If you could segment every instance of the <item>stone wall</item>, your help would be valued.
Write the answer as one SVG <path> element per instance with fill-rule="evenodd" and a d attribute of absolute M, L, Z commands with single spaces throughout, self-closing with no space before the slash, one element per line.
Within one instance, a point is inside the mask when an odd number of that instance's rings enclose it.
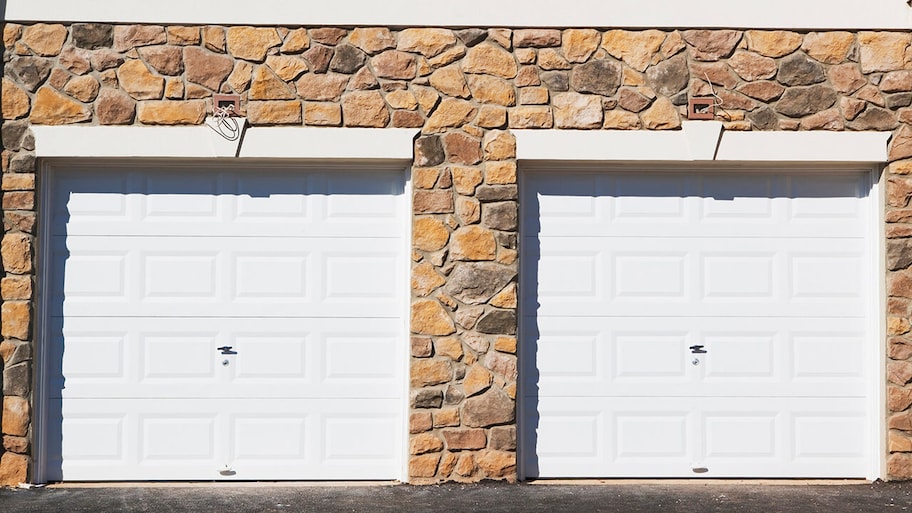
<path fill-rule="evenodd" d="M 36 161 L 30 124 L 151 125 L 201 124 L 210 111 L 213 92 L 241 94 L 241 109 L 252 125 L 284 125 L 421 128 L 414 155 L 409 474 L 415 483 L 516 478 L 517 310 L 518 200 L 514 129 L 671 130 L 680 128 L 688 96 L 716 94 L 723 104 L 717 115 L 727 130 L 895 130 L 887 176 L 888 357 L 889 473 L 892 478 L 912 478 L 912 245 L 912 159 L 912 80 L 910 34 L 890 32 L 811 32 L 703 30 L 487 29 L 282 27 L 9 24 L 3 27 L 2 138 L 2 334 L 3 396 L 0 483 L 11 484 L 29 480 L 33 360 L 36 218 Z"/>

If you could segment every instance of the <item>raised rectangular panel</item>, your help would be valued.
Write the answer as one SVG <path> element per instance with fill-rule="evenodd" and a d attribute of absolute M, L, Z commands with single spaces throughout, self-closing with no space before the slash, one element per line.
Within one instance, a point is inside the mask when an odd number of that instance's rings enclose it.
<path fill-rule="evenodd" d="M 265 415 L 255 417 L 245 416 L 231 416 L 230 421 L 233 426 L 233 460 L 304 460 L 307 455 L 308 434 L 306 412 L 297 412 L 276 416 Z"/>
<path fill-rule="evenodd" d="M 865 266 L 863 258 L 859 255 L 830 256 L 821 254 L 813 255 L 803 253 L 791 255 L 790 261 L 791 275 L 791 296 L 795 298 L 835 298 L 860 297 L 864 289 L 862 282 Z"/>
<path fill-rule="evenodd" d="M 293 297 L 304 299 L 307 295 L 307 266 L 309 255 L 303 252 L 295 255 L 237 255 L 235 259 L 235 296 L 243 299 L 252 298 Z"/>
<path fill-rule="evenodd" d="M 175 415 L 167 416 L 140 415 L 140 434 L 141 460 L 208 460 L 213 458 L 218 454 L 215 445 L 215 427 L 216 421 L 214 416 L 201 416 L 195 417 Z"/>
<path fill-rule="evenodd" d="M 107 415 L 99 414 L 95 416 L 66 416 L 63 420 L 63 432 L 65 436 L 61 439 L 62 455 L 65 460 L 102 461 L 125 460 L 125 415 Z"/>
<path fill-rule="evenodd" d="M 126 294 L 126 253 L 96 252 L 90 252 L 79 250 L 77 254 L 67 257 L 63 274 L 59 279 L 64 279 L 63 293 L 65 297 L 79 297 L 90 298 L 94 297 L 115 298 L 124 298 Z"/>
<path fill-rule="evenodd" d="M 686 294 L 686 283 L 687 279 L 685 265 L 687 256 L 682 254 L 648 254 L 632 255 L 616 255 L 614 263 L 615 269 L 614 294 L 619 299 L 683 299 Z"/>
<path fill-rule="evenodd" d="M 552 218 L 587 218 L 591 219 L 597 217 L 596 194 L 599 188 L 597 174 L 579 175 L 546 175 L 532 174 L 526 186 L 528 190 L 537 192 L 536 199 L 531 200 L 537 203 L 539 217 L 544 220 Z"/>
<path fill-rule="evenodd" d="M 615 374 L 618 381 L 653 379 L 660 379 L 667 382 L 672 377 L 675 381 L 687 379 L 687 366 L 690 360 L 687 353 L 688 337 L 686 333 L 650 332 L 646 329 L 641 333 L 624 333 L 615 335 L 616 356 L 615 361 Z"/>
<path fill-rule="evenodd" d="M 861 216 L 859 197 L 863 196 L 861 189 L 863 176 L 859 174 L 825 176 L 815 175 L 800 175 L 790 178 L 790 206 L 792 218 L 799 220 L 820 220 L 844 218 L 853 218 Z"/>
<path fill-rule="evenodd" d="M 141 337 L 140 344 L 143 349 L 142 368 L 143 380 L 153 380 L 157 381 L 170 379 L 211 381 L 215 379 L 215 363 L 219 356 L 216 346 L 218 346 L 216 333 L 207 334 L 195 333 L 181 333 L 164 335 L 146 334 Z"/>
<path fill-rule="evenodd" d="M 218 200 L 220 191 L 219 182 L 220 175 L 216 173 L 197 173 L 191 174 L 185 173 L 159 172 L 144 175 L 144 201 L 143 218 L 170 217 L 174 218 L 191 217 L 196 219 L 209 217 L 214 221 L 218 216 Z"/>
<path fill-rule="evenodd" d="M 382 460 L 393 461 L 396 457 L 397 437 L 401 436 L 398 430 L 399 422 L 395 415 L 371 414 L 340 414 L 334 413 L 326 415 L 323 419 L 321 432 L 323 436 L 322 453 L 324 463 L 335 464 L 357 465 L 359 461 Z"/>
<path fill-rule="evenodd" d="M 360 255 L 329 254 L 325 256 L 323 272 L 325 299 L 329 300 L 356 299 L 393 299 L 399 296 L 400 286 L 398 282 L 399 274 L 397 264 L 397 258 L 396 254 L 369 253 L 363 250 Z"/>
<path fill-rule="evenodd" d="M 602 430 L 602 422 L 603 413 L 596 411 L 561 411 L 559 412 L 550 412 L 540 418 L 535 436 L 536 448 L 535 454 L 544 458 L 575 458 L 588 459 L 597 458 L 604 455 L 605 449 L 600 442 Z"/>
<path fill-rule="evenodd" d="M 100 332 L 93 334 L 84 332 L 79 334 L 67 333 L 65 346 L 60 344 L 64 354 L 53 356 L 62 360 L 63 374 L 69 382 L 84 380 L 103 380 L 109 382 L 121 382 L 125 380 L 124 345 L 127 338 L 127 333 Z"/>
<path fill-rule="evenodd" d="M 844 380 L 848 378 L 862 379 L 865 375 L 865 355 L 866 349 L 865 336 L 861 333 L 834 332 L 794 333 L 792 337 L 794 378 L 797 380 L 822 379 Z"/>
<path fill-rule="evenodd" d="M 678 413 L 670 412 L 651 415 L 639 413 L 617 412 L 615 419 L 617 436 L 616 443 L 618 459 L 635 458 L 655 458 L 684 457 L 687 453 L 688 438 L 687 421 L 687 413 Z"/>
<path fill-rule="evenodd" d="M 399 211 L 399 202 L 396 196 L 402 193 L 402 185 L 398 174 L 387 173 L 388 180 L 381 181 L 366 174 L 350 173 L 342 173 L 338 174 L 328 173 L 327 178 L 326 195 L 324 199 L 326 207 L 325 215 L 328 220 L 343 220 L 354 221 L 360 219 L 370 220 L 380 218 L 392 218 L 397 216 Z"/>
<path fill-rule="evenodd" d="M 229 343 L 237 354 L 229 356 L 234 362 L 234 382 L 239 385 L 248 380 L 267 381 L 275 383 L 280 379 L 284 382 L 288 380 L 305 381 L 309 379 L 308 370 L 308 334 L 264 333 L 258 334 L 239 334 L 231 337 Z"/>
<path fill-rule="evenodd" d="M 817 458 L 864 457 L 868 451 L 866 447 L 866 426 L 867 422 L 862 413 L 850 414 L 838 412 L 803 413 L 799 412 L 794 415 L 794 454 L 797 459 L 813 457 Z"/>
<path fill-rule="evenodd" d="M 622 220 L 626 218 L 647 219 L 654 219 L 658 218 L 668 221 L 675 219 L 683 220 L 685 216 L 686 178 L 682 176 L 674 176 L 661 174 L 656 176 L 643 176 L 616 175 L 613 194 L 615 198 L 614 217 Z"/>
<path fill-rule="evenodd" d="M 774 378 L 777 374 L 775 365 L 776 359 L 776 333 L 746 333 L 740 332 L 722 333 L 714 332 L 703 336 L 702 343 L 708 353 L 701 358 L 705 363 L 705 377 L 715 382 L 741 381 L 745 379 Z"/>
<path fill-rule="evenodd" d="M 191 256 L 187 255 L 143 255 L 144 283 L 144 297 L 157 299 L 170 298 L 214 298 L 217 289 L 216 280 L 217 254 Z"/>
<path fill-rule="evenodd" d="M 330 385 L 339 381 L 359 383 L 368 386 L 372 383 L 387 381 L 391 385 L 399 374 L 399 356 L 396 352 L 397 345 L 394 333 L 384 337 L 382 333 L 362 334 L 327 333 L 324 340 L 323 382 Z"/>
<path fill-rule="evenodd" d="M 250 220 L 258 220 L 281 219 L 299 223 L 305 220 L 308 214 L 309 199 L 307 195 L 307 175 L 277 173 L 272 175 L 258 173 L 254 175 L 246 173 L 237 173 L 237 179 L 236 216 L 241 219 Z"/>
<path fill-rule="evenodd" d="M 598 367 L 600 350 L 598 333 L 589 333 L 571 332 L 557 333 L 552 330 L 546 335 L 538 338 L 535 359 L 541 382 L 556 380 L 576 382 L 580 381 L 591 381 L 599 378 Z"/>
<path fill-rule="evenodd" d="M 554 297 L 595 298 L 597 294 L 600 273 L 598 269 L 599 256 L 597 252 L 565 254 L 544 252 L 539 261 L 537 290 L 538 296 L 543 298 Z"/>
<path fill-rule="evenodd" d="M 717 222 L 723 222 L 729 220 L 740 222 L 751 219 L 763 220 L 770 219 L 774 216 L 773 205 L 774 192 L 773 187 L 773 178 L 766 176 L 746 176 L 740 174 L 733 176 L 706 175 L 702 179 L 702 218 Z"/>
<path fill-rule="evenodd" d="M 704 254 L 702 260 L 703 282 L 703 293 L 705 298 L 723 298 L 727 300 L 736 300 L 740 298 L 773 298 L 775 285 L 773 255 L 734 255 Z"/>
<path fill-rule="evenodd" d="M 736 412 L 715 412 L 704 414 L 703 437 L 704 455 L 708 458 L 718 457 L 723 458 L 774 458 L 780 449 L 777 445 L 777 421 L 778 415 L 775 411 L 763 414 L 747 414 Z"/>

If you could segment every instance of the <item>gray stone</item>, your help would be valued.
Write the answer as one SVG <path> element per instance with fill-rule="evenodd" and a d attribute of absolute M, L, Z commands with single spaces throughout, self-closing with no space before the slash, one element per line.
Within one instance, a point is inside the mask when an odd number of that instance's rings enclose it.
<path fill-rule="evenodd" d="M 517 378 L 517 361 L 516 356 L 493 351 L 485 355 L 484 364 L 486 368 L 510 381 L 515 381 Z"/>
<path fill-rule="evenodd" d="M 687 91 L 684 90 L 671 97 L 671 101 L 673 105 L 679 106 L 683 106 L 688 104 L 689 95 Z"/>
<path fill-rule="evenodd" d="M 511 200 L 515 200 L 518 196 L 517 187 L 514 185 L 493 186 L 489 185 L 481 185 L 476 190 L 476 199 L 482 202 L 490 202 Z"/>
<path fill-rule="evenodd" d="M 351 74 L 358 70 L 365 64 L 367 57 L 362 51 L 351 45 L 343 44 L 335 47 L 333 58 L 330 63 L 330 69 L 340 73 Z"/>
<path fill-rule="evenodd" d="M 484 304 L 516 277 L 516 271 L 508 267 L 491 262 L 457 263 L 444 288 L 445 293 L 465 304 L 472 305 Z M 472 311 L 473 325 L 481 314 Z"/>
<path fill-rule="evenodd" d="M 516 202 L 511 201 L 507 202 L 486 203 L 482 206 L 482 217 L 481 221 L 484 226 L 498 230 L 506 230 L 511 231 L 517 229 L 517 225 L 518 211 Z"/>
<path fill-rule="evenodd" d="M 103 49 L 92 52 L 90 59 L 93 67 L 96 71 L 102 71 L 108 69 L 117 67 L 124 63 L 124 57 L 119 53 L 112 50 Z"/>
<path fill-rule="evenodd" d="M 19 151 L 22 147 L 22 142 L 25 135 L 29 128 L 29 124 L 28 120 L 21 120 L 17 121 L 8 121 L 4 122 L 0 131 L 0 135 L 2 135 L 2 140 L 3 148 L 12 151 Z"/>
<path fill-rule="evenodd" d="M 616 93 L 621 81 L 621 74 L 622 70 L 621 65 L 615 62 L 607 60 L 594 60 L 577 66 L 571 71 L 570 83 L 571 87 L 578 92 L 583 92 L 600 94 L 605 95 L 612 95 Z"/>
<path fill-rule="evenodd" d="M 516 450 L 516 426 L 498 426 L 490 429 L 489 445 L 492 450 L 509 451 Z"/>
<path fill-rule="evenodd" d="M 896 109 L 912 105 L 912 93 L 908 92 L 902 92 L 885 96 L 885 106 L 889 109 Z"/>
<path fill-rule="evenodd" d="M 53 65 L 49 59 L 29 56 L 15 57 L 5 66 L 5 72 L 13 81 L 18 83 L 30 91 L 34 92 L 40 84 L 44 82 L 50 74 Z"/>
<path fill-rule="evenodd" d="M 501 334 L 512 335 L 516 333 L 517 325 L 517 320 L 515 311 L 511 310 L 492 310 L 482 317 L 478 322 L 476 326 L 476 330 L 482 333 L 491 334 Z"/>
<path fill-rule="evenodd" d="M 487 31 L 482 29 L 474 28 L 468 28 L 470 29 L 457 30 L 456 33 L 457 37 L 468 47 L 472 47 L 485 40 L 487 36 Z"/>
<path fill-rule="evenodd" d="M 512 249 L 516 249 L 517 245 L 517 234 L 514 232 L 504 232 L 495 232 L 495 239 L 498 245 L 505 248 Z"/>
<path fill-rule="evenodd" d="M 9 171 L 12 173 L 26 173 L 35 172 L 36 168 L 36 154 L 29 152 L 21 152 L 11 158 L 9 165 Z"/>
<path fill-rule="evenodd" d="M 618 105 L 625 110 L 632 112 L 637 113 L 645 109 L 652 103 L 652 99 L 646 97 L 630 88 L 622 88 L 618 95 Z"/>
<path fill-rule="evenodd" d="M 765 107 L 756 111 L 749 113 L 747 117 L 751 122 L 754 128 L 762 130 L 777 130 L 779 127 L 778 121 L 779 121 L 777 114 L 769 107 Z"/>
<path fill-rule="evenodd" d="M 665 96 L 671 96 L 681 91 L 686 88 L 690 80 L 690 76 L 686 58 L 684 55 L 679 55 L 649 68 L 646 72 L 647 84 L 658 93 Z"/>
<path fill-rule="evenodd" d="M 780 113 L 792 117 L 801 117 L 824 110 L 832 106 L 837 101 L 837 93 L 831 88 L 825 85 L 820 84 L 807 87 L 796 87 L 787 89 L 776 105 L 776 110 Z"/>
<path fill-rule="evenodd" d="M 444 397 L 444 403 L 451 405 L 458 404 L 463 401 L 465 397 L 465 393 L 462 389 L 458 387 L 453 385 L 449 385 L 446 390 Z"/>
<path fill-rule="evenodd" d="M 17 396 L 26 397 L 30 394 L 31 388 L 31 376 L 30 365 L 26 362 L 6 367 L 3 372 L 3 394 L 7 396 Z"/>
<path fill-rule="evenodd" d="M 445 154 L 443 144 L 439 136 L 435 135 L 419 137 L 415 143 L 415 165 L 420 167 L 437 166 L 445 160 Z"/>
<path fill-rule="evenodd" d="M 326 73 L 333 57 L 333 51 L 330 47 L 319 45 L 315 45 L 301 55 L 311 64 L 311 71 L 318 73 Z"/>
<path fill-rule="evenodd" d="M 856 117 L 853 121 L 848 124 L 849 128 L 855 130 L 873 130 L 880 131 L 891 130 L 897 127 L 898 123 L 894 114 L 890 111 L 869 105 L 866 110 Z"/>
<path fill-rule="evenodd" d="M 422 389 L 413 393 L 411 399 L 411 408 L 439 408 L 443 403 L 443 391 L 432 389 Z"/>
<path fill-rule="evenodd" d="M 17 342 L 10 340 L 9 343 L 14 343 L 16 346 L 5 365 L 12 366 L 32 359 L 32 348 L 30 342 L 21 341 Z"/>
<path fill-rule="evenodd" d="M 464 426 L 473 427 L 485 427 L 509 423 L 515 419 L 515 403 L 503 391 L 495 387 L 480 395 L 467 399 L 462 409 L 462 420 Z"/>
<path fill-rule="evenodd" d="M 823 65 L 811 59 L 803 53 L 797 52 L 781 61 L 776 79 L 781 83 L 788 86 L 795 86 L 810 85 L 822 82 L 826 79 L 825 69 Z"/>
<path fill-rule="evenodd" d="M 888 270 L 893 271 L 904 269 L 912 265 L 912 241 L 905 239 L 888 239 L 886 243 L 886 263 Z"/>
<path fill-rule="evenodd" d="M 548 71 L 540 74 L 539 79 L 541 84 L 543 85 L 551 91 L 555 91 L 560 92 L 569 91 L 569 85 L 570 83 L 568 74 L 566 72 L 558 71 Z"/>
<path fill-rule="evenodd" d="M 93 23 L 77 23 L 72 26 L 71 32 L 73 44 L 77 47 L 92 50 L 100 48 L 108 48 L 112 46 L 113 42 L 113 25 Z"/>

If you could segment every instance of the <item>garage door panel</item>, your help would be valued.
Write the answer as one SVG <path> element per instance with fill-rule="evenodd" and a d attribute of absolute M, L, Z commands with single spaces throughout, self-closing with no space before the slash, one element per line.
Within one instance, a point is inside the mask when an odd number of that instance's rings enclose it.
<path fill-rule="evenodd" d="M 377 319 L 293 319 L 131 318 L 57 318 L 51 324 L 51 332 L 57 336 L 49 360 L 62 371 L 48 384 L 51 397 L 80 398 L 102 397 L 121 398 L 186 398 L 189 391 L 200 397 L 256 397 L 391 398 L 400 396 L 402 365 L 399 353 L 401 321 Z M 218 349 L 227 345 L 233 354 L 224 354 Z"/>
<path fill-rule="evenodd" d="M 242 238 L 212 237 L 175 238 L 155 237 L 121 237 L 54 237 L 55 262 L 52 277 L 52 293 L 63 301 L 49 305 L 51 315 L 92 316 L 101 313 L 110 316 L 230 316 L 397 317 L 403 302 L 404 267 L 400 265 L 401 243 L 395 239 L 260 238 L 253 241 Z"/>
<path fill-rule="evenodd" d="M 555 237 L 538 239 L 535 244 L 527 244 L 523 270 L 525 304 L 533 306 L 539 316 L 640 316 L 646 306 L 652 314 L 761 317 L 772 316 L 855 316 L 864 311 L 868 291 L 862 279 L 868 266 L 864 252 L 840 239 L 685 238 L 679 239 L 609 237 Z"/>

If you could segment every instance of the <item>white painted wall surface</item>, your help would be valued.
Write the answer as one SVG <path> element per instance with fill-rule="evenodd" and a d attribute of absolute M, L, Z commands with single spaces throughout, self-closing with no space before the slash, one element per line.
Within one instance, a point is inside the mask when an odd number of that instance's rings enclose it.
<path fill-rule="evenodd" d="M 906 29 L 912 27 L 912 8 L 903 0 L 771 0 L 751 3 L 727 0 L 643 0 L 636 2 L 577 0 L 565 0 L 557 4 L 550 0 L 513 0 L 450 2 L 417 2 L 413 0 L 322 2 L 283 0 L 258 0 L 254 9 L 248 0 L 161 0 L 154 2 L 131 0 L 93 0 L 89 2 L 74 2 L 67 0 L 6 0 L 4 19 L 12 21 L 87 21 L 106 22 L 265 25 L 380 25 L 409 26 L 558 27 L 593 26 L 642 28 L 647 27 L 835 29 Z"/>

